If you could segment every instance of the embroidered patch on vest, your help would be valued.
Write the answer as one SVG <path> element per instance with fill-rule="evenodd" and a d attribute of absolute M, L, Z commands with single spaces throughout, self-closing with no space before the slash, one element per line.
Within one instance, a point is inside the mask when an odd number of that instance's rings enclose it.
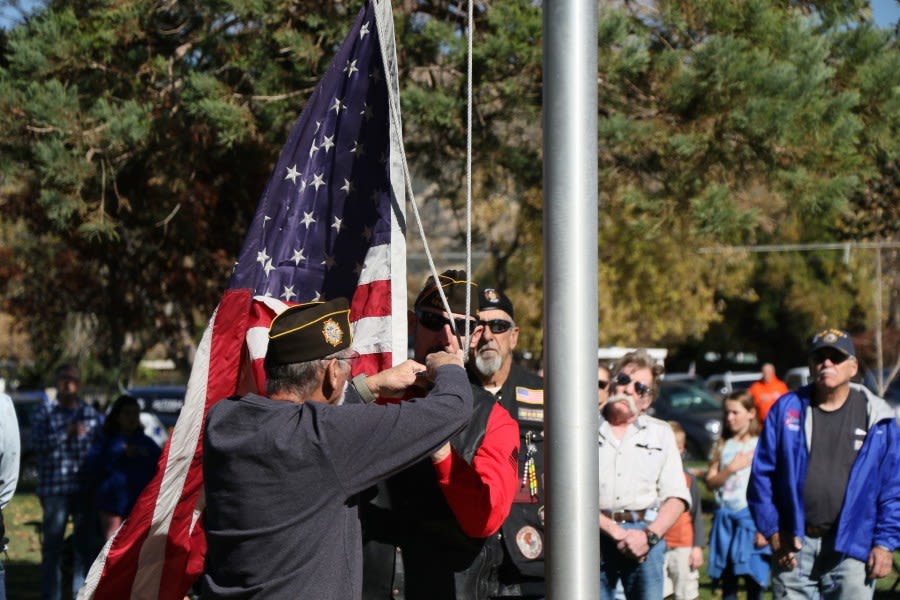
<path fill-rule="evenodd" d="M 538 405 L 542 405 L 544 392 L 540 389 L 532 389 L 520 386 L 517 386 L 515 392 L 516 401 L 526 404 Z"/>
<path fill-rule="evenodd" d="M 532 526 L 524 526 L 516 533 L 516 543 L 519 550 L 525 558 L 532 560 L 536 559 L 542 554 L 543 544 L 540 533 Z"/>

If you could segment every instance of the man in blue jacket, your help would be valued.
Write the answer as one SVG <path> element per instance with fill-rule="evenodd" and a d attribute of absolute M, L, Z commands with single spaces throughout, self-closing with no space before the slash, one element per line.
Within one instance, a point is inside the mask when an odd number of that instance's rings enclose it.
<path fill-rule="evenodd" d="M 887 575 L 892 567 L 892 554 L 900 542 L 900 430 L 887 403 L 850 383 L 858 368 L 854 345 L 846 332 L 830 328 L 816 334 L 811 340 L 809 360 L 813 383 L 782 396 L 771 409 L 756 450 L 748 492 L 749 507 L 759 531 L 769 540 L 773 553 L 773 596 L 777 598 L 873 598 L 874 580 Z"/>

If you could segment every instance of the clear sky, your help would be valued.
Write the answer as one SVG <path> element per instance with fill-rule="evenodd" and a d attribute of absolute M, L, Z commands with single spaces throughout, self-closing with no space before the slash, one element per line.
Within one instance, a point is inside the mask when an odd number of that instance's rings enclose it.
<path fill-rule="evenodd" d="M 890 28 L 895 26 L 900 18 L 900 3 L 896 0 L 871 0 L 871 4 L 873 12 L 874 19 L 879 26 L 883 28 Z"/>

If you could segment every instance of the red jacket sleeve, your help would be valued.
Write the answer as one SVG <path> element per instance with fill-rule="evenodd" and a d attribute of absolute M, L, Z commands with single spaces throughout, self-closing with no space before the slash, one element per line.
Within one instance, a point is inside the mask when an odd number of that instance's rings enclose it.
<path fill-rule="evenodd" d="M 463 531 L 471 537 L 485 538 L 497 532 L 510 511 L 518 483 L 519 428 L 517 423 L 501 405 L 495 404 L 489 417 L 482 443 L 475 455 L 471 465 L 453 450 L 449 456 L 440 462 L 434 464 L 440 486 L 448 503 Z"/>

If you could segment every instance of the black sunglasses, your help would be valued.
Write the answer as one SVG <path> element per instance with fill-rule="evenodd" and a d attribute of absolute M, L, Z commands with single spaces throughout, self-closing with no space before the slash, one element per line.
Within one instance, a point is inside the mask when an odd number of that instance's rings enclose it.
<path fill-rule="evenodd" d="M 445 325 L 451 325 L 451 320 L 441 315 L 435 313 L 424 311 L 417 311 L 416 314 L 419 324 L 431 331 L 438 332 L 442 330 Z M 460 333 L 465 332 L 467 328 L 470 335 L 474 332 L 478 324 L 474 319 L 456 318 L 452 320 L 455 324 L 455 331 Z"/>
<path fill-rule="evenodd" d="M 635 381 L 628 375 L 623 373 L 619 373 L 614 378 L 614 382 L 615 386 L 627 387 L 631 383 L 633 382 L 635 391 L 641 396 L 645 396 L 649 393 L 651 388 L 647 385 L 641 382 Z"/>
<path fill-rule="evenodd" d="M 477 321 L 477 325 L 481 325 L 487 327 L 492 333 L 497 334 L 503 333 L 512 328 L 513 324 L 511 321 L 500 319 L 492 319 L 490 320 L 481 320 Z"/>
<path fill-rule="evenodd" d="M 819 364 L 828 359 L 835 365 L 842 363 L 850 358 L 849 355 L 832 348 L 823 348 L 812 353 L 811 357 L 814 364 Z"/>
<path fill-rule="evenodd" d="M 602 390 L 606 388 L 609 383 L 608 381 L 602 380 L 598 380 L 598 389 Z"/>

